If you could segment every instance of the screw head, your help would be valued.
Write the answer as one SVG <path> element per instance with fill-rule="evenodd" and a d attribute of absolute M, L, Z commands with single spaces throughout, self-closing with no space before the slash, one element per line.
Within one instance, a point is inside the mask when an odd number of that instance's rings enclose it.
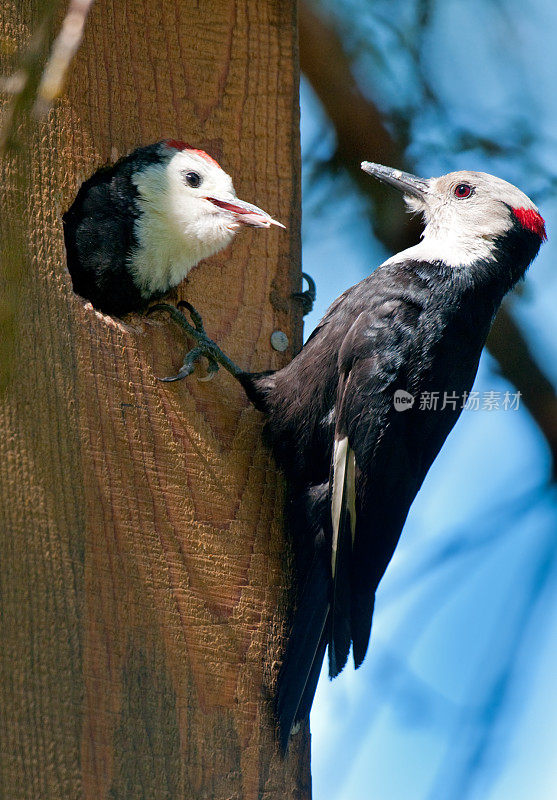
<path fill-rule="evenodd" d="M 272 333 L 270 338 L 273 349 L 280 352 L 284 352 L 288 348 L 289 342 L 288 337 L 283 331 L 277 330 Z"/>

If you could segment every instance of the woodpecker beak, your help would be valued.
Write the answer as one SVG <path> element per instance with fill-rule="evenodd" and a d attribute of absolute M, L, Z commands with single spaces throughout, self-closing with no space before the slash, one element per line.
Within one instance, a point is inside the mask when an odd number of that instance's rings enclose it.
<path fill-rule="evenodd" d="M 423 200 L 429 189 L 429 181 L 399 170 L 370 162 L 365 161 L 360 164 L 363 171 L 375 177 L 382 182 L 397 188 L 405 194 L 415 196 Z"/>
<path fill-rule="evenodd" d="M 207 197 L 206 199 L 220 209 L 230 214 L 235 221 L 250 226 L 268 228 L 273 225 L 283 228 L 286 227 L 274 219 L 263 210 L 256 206 L 238 199 L 234 197 L 226 200 L 212 197 Z"/>

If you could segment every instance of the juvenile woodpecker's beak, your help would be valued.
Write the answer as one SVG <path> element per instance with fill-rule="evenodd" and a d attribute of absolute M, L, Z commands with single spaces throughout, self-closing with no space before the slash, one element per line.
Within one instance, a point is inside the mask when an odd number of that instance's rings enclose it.
<path fill-rule="evenodd" d="M 423 200 L 429 189 L 429 181 L 399 170 L 370 162 L 365 161 L 360 164 L 363 171 L 375 177 L 379 180 L 400 190 L 405 194 L 415 196 Z"/>
<path fill-rule="evenodd" d="M 231 214 L 235 221 L 249 226 L 269 228 L 272 224 L 285 229 L 283 224 L 275 220 L 266 212 L 258 207 L 234 197 L 227 199 L 223 199 L 212 197 L 206 197 L 207 200 L 222 210 Z"/>

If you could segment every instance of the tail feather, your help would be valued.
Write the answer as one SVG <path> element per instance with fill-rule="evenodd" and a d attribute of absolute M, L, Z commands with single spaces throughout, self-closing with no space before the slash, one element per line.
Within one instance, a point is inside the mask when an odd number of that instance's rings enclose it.
<path fill-rule="evenodd" d="M 306 718 L 309 714 L 311 710 L 317 686 L 322 669 L 325 653 L 327 646 L 327 623 L 316 652 L 308 679 L 294 719 L 294 724 Z"/>
<path fill-rule="evenodd" d="M 371 630 L 374 605 L 374 591 L 372 589 L 361 593 L 354 593 L 352 597 L 351 632 L 353 643 L 353 655 L 354 665 L 356 669 L 360 667 L 365 657 L 368 648 Z"/>
<path fill-rule="evenodd" d="M 332 470 L 331 508 L 332 514 L 332 571 L 333 581 L 329 649 L 329 674 L 332 679 L 341 672 L 347 661 L 351 643 L 351 626 L 350 621 L 351 607 L 351 578 L 353 557 L 352 552 L 356 521 L 355 502 L 355 457 L 346 435 L 335 440 Z"/>
<path fill-rule="evenodd" d="M 327 623 L 329 612 L 330 580 L 330 569 L 323 552 L 319 550 L 315 554 L 296 609 L 294 620 L 285 655 L 278 679 L 276 706 L 280 740 L 283 751 L 286 750 L 292 726 L 308 714 L 312 704 L 327 643 Z"/>
<path fill-rule="evenodd" d="M 341 524 L 339 534 L 337 555 L 332 596 L 331 616 L 329 636 L 329 677 L 334 678 L 341 672 L 347 661 L 351 643 L 350 612 L 350 585 L 351 549 L 350 533 L 346 524 Z"/>

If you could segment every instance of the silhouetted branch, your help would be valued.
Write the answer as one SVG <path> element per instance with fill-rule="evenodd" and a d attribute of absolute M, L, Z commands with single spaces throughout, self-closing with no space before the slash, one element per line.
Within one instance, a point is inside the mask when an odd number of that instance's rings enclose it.
<path fill-rule="evenodd" d="M 58 35 L 54 41 L 48 59 L 47 55 L 55 20 L 60 4 L 60 0 L 44 0 L 40 8 L 41 21 L 31 39 L 29 45 L 21 56 L 19 65 L 14 73 L 2 81 L 1 88 L 4 93 L 12 96 L 3 115 L 0 131 L 0 153 L 10 149 L 14 146 L 18 122 L 32 109 L 36 117 L 45 116 L 53 102 L 62 92 L 71 61 L 81 42 L 87 17 L 94 0 L 71 0 Z"/>
<path fill-rule="evenodd" d="M 401 145 L 389 131 L 381 114 L 375 105 L 359 90 L 351 70 L 350 62 L 340 37 L 332 23 L 316 12 L 311 2 L 300 2 L 299 17 L 301 67 L 326 110 L 337 136 L 337 150 L 335 158 L 351 175 L 362 194 L 370 199 L 374 209 L 372 225 L 379 239 L 391 250 L 399 250 L 417 242 L 419 225 L 404 212 L 399 198 L 376 182 L 370 180 L 360 171 L 360 162 L 365 159 L 404 168 L 410 168 Z M 557 464 L 557 398 L 554 387 L 534 360 L 518 327 L 507 309 L 503 306 L 497 317 L 488 341 L 488 348 L 499 364 L 503 375 L 514 384 L 521 393 L 524 401 L 546 439 L 552 452 L 554 464 Z"/>
<path fill-rule="evenodd" d="M 28 46 L 20 57 L 20 62 L 12 76 L 4 81 L 2 88 L 4 93 L 12 94 L 2 116 L 2 123 L 0 127 L 0 155 L 16 148 L 18 143 L 17 134 L 18 125 L 24 120 L 34 105 L 42 78 L 45 65 L 55 17 L 59 6 L 59 0 L 43 0 L 39 7 L 39 14 L 40 22 L 36 30 L 32 35 Z"/>
<path fill-rule="evenodd" d="M 299 8 L 299 27 L 301 68 L 315 91 L 336 131 L 337 149 L 335 159 L 347 170 L 362 192 L 370 198 L 374 206 L 373 224 L 376 234 L 385 245 L 392 249 L 409 246 L 417 241 L 419 234 L 419 224 L 405 213 L 399 199 L 378 182 L 370 180 L 360 169 L 361 160 L 374 160 L 403 167 L 405 160 L 403 149 L 390 134 L 379 111 L 361 92 L 352 74 L 350 65 L 337 31 L 306 2 L 301 2 Z"/>
<path fill-rule="evenodd" d="M 13 373 L 14 357 L 19 330 L 19 314 L 26 284 L 29 279 L 27 244 L 28 232 L 25 227 L 27 182 L 29 175 L 29 150 L 34 118 L 44 116 L 62 90 L 71 60 L 81 41 L 85 22 L 93 0 L 72 0 L 48 58 L 49 47 L 61 0 L 43 0 L 37 4 L 39 23 L 11 76 L 3 80 L 0 88 L 9 98 L 3 110 L 0 126 L 0 156 L 6 157 L 2 174 L 3 189 L 0 204 L 3 245 L 0 255 L 0 393 L 7 386 Z"/>
<path fill-rule="evenodd" d="M 502 307 L 496 317 L 488 339 L 488 348 L 499 364 L 502 374 L 521 391 L 524 402 L 547 440 L 552 453 L 554 468 L 557 463 L 557 399 L 554 387 L 549 379 L 543 372 L 534 359 L 524 338 L 515 320 L 509 311 L 508 304 Z"/>
<path fill-rule="evenodd" d="M 53 102 L 62 92 L 71 61 L 78 49 L 82 39 L 86 20 L 94 0 L 71 0 L 70 4 L 59 33 L 53 44 L 50 57 L 45 67 L 38 91 L 38 95 L 35 105 L 35 111 L 39 116 L 47 113 Z"/>

